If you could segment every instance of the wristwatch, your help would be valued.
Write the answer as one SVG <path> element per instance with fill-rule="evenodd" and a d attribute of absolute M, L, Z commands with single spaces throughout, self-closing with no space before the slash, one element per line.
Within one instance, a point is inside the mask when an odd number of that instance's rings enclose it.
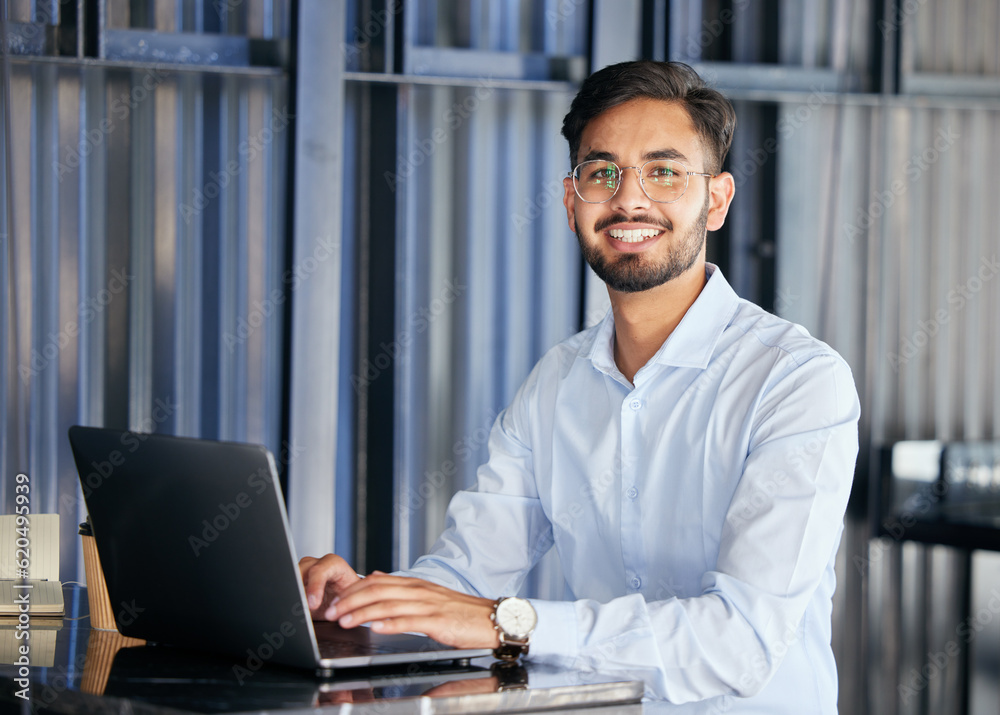
<path fill-rule="evenodd" d="M 528 653 L 530 637 L 537 623 L 537 615 L 530 602 L 524 599 L 513 597 L 505 597 L 497 600 L 494 604 L 494 609 L 491 618 L 494 625 L 494 629 L 498 631 L 500 644 L 494 651 L 494 656 L 501 660 L 515 660 Z"/>

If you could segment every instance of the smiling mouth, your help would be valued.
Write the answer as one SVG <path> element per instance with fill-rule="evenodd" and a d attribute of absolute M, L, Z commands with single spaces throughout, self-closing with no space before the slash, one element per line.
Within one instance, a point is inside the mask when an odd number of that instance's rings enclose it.
<path fill-rule="evenodd" d="M 608 235 L 612 238 L 627 243 L 637 243 L 661 234 L 663 230 L 643 228 L 645 229 L 612 229 L 608 230 Z"/>

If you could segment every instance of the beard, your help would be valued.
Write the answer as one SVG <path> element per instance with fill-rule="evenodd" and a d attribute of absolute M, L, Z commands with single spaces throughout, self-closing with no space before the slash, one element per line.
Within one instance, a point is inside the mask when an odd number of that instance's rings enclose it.
<path fill-rule="evenodd" d="M 646 252 L 632 253 L 623 253 L 611 259 L 603 254 L 599 246 L 586 242 L 577 225 L 576 233 L 584 258 L 599 278 L 615 291 L 626 293 L 646 291 L 676 278 L 692 267 L 697 260 L 705 243 L 710 198 L 708 194 L 698 218 L 688 231 L 680 236 L 678 242 L 668 245 L 667 255 L 657 259 L 648 258 Z M 598 222 L 595 226 L 595 233 L 617 224 L 630 221 L 659 226 L 666 231 L 672 231 L 673 225 L 668 221 L 655 220 L 646 216 L 637 216 L 630 219 L 622 215 L 616 215 Z"/>

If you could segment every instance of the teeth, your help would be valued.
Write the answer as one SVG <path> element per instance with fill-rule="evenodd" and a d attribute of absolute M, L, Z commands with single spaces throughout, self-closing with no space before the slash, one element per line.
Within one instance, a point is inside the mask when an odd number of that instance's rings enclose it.
<path fill-rule="evenodd" d="M 620 229 L 611 229 L 609 233 L 611 237 L 621 241 L 630 243 L 639 242 L 643 240 L 660 234 L 661 230 L 651 229 L 636 229 L 632 230 Z"/>

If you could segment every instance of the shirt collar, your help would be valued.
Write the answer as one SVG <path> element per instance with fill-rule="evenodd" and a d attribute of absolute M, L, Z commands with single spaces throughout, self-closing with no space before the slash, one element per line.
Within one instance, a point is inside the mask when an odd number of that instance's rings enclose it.
<path fill-rule="evenodd" d="M 649 362 L 680 367 L 706 368 L 722 334 L 731 321 L 738 306 L 739 298 L 716 265 L 706 262 L 706 284 L 696 300 L 688 310 L 678 325 Z M 613 353 L 614 327 L 613 311 L 609 310 L 592 334 L 592 340 L 581 346 L 580 356 L 591 360 L 597 369 L 610 375 L 619 374 Z"/>

